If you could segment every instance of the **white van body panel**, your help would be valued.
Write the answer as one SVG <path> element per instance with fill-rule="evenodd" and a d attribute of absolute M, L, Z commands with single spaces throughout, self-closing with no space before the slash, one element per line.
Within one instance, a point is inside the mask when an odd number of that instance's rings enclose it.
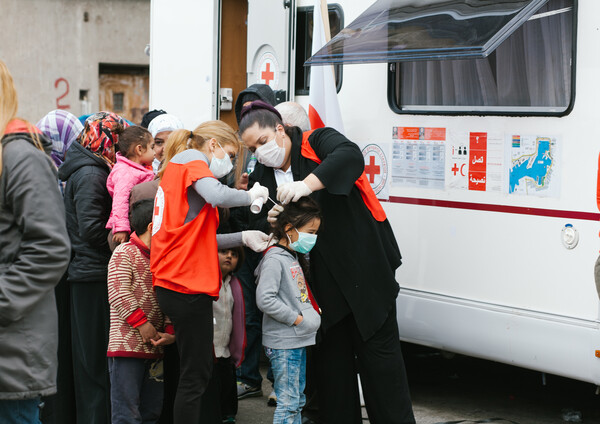
<path fill-rule="evenodd" d="M 560 138 L 560 191 L 557 197 L 525 196 L 505 193 L 428 189 L 392 186 L 389 191 L 390 200 L 383 203 L 403 256 L 403 265 L 397 270 L 397 279 L 401 287 L 397 312 L 401 338 L 407 341 L 600 384 L 600 359 L 594 355 L 600 350 L 600 303 L 594 281 L 594 266 L 600 247 L 596 191 L 600 145 L 600 121 L 598 109 L 600 57 L 597 53 L 600 37 L 595 19 L 600 13 L 600 1 L 578 0 L 577 5 L 577 50 L 574 55 L 575 99 L 572 110 L 563 117 L 533 116 L 464 116 L 396 114 L 388 105 L 388 64 L 344 65 L 342 86 L 338 97 L 347 137 L 360 144 L 375 144 L 392 141 L 392 127 L 426 127 L 445 128 L 448 134 L 458 135 L 479 132 L 494 134 L 547 134 Z M 355 0 L 339 0 L 346 26 L 362 13 L 369 4 Z M 579 244 L 573 249 L 564 248 L 561 230 L 570 223 L 579 233 Z M 152 89 L 159 89 L 165 74 L 153 73 L 154 57 L 151 63 Z M 194 87 L 199 84 L 189 73 L 179 75 L 178 84 Z M 188 95 L 172 95 L 173 104 L 188 104 Z M 295 100 L 308 107 L 308 96 L 296 96 Z M 312 6 L 313 1 L 297 0 L 297 7 Z"/>

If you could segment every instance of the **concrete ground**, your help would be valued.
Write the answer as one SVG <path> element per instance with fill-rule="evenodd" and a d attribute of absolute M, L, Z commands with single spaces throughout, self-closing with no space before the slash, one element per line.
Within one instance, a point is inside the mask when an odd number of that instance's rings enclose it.
<path fill-rule="evenodd" d="M 413 345 L 403 345 L 416 420 L 418 424 L 434 424 L 457 420 L 483 420 L 493 418 L 503 418 L 519 424 L 565 424 L 562 415 L 568 411 L 581 412 L 584 424 L 600 424 L 600 398 L 595 395 L 596 386 L 551 375 L 546 375 L 546 383 L 544 387 L 541 373 L 515 367 L 458 355 L 448 358 L 436 351 Z M 266 406 L 267 397 L 272 388 L 266 378 L 263 382 L 263 397 L 248 398 L 240 401 L 237 424 L 267 424 L 272 422 L 274 408 Z M 508 421 L 495 421 L 499 424 L 508 424 Z M 368 423 L 364 407 L 364 422 Z M 262 373 L 266 376 L 266 365 Z"/>

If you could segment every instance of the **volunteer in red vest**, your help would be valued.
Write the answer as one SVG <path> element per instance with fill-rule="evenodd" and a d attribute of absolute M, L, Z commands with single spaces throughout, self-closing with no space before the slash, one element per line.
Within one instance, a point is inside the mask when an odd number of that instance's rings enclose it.
<path fill-rule="evenodd" d="M 232 189 L 220 183 L 218 179 L 228 174 L 233 168 L 233 161 L 241 150 L 241 144 L 232 128 L 220 121 L 209 121 L 198 126 L 194 131 L 182 130 L 173 131 L 167 142 L 165 162 L 160 173 L 161 181 L 155 200 L 151 257 L 151 269 L 154 278 L 153 282 L 161 309 L 173 322 L 180 359 L 180 377 L 174 407 L 174 424 L 200 423 L 201 397 L 211 376 L 213 360 L 213 301 L 218 297 L 221 281 L 218 254 L 218 250 L 244 245 L 256 251 L 263 251 L 267 246 L 268 236 L 260 231 L 245 231 L 239 233 L 216 235 L 219 219 L 217 207 L 230 207 L 247 206 L 257 199 L 266 202 L 268 190 L 256 183 L 249 191 Z"/>
<path fill-rule="evenodd" d="M 319 204 L 324 219 L 317 242 L 310 254 L 310 283 L 322 311 L 321 337 L 317 344 L 315 361 L 320 423 L 361 423 L 361 413 L 356 372 L 360 373 L 370 423 L 415 423 L 401 350 L 396 314 L 396 303 L 399 287 L 394 274 L 401 263 L 401 255 L 390 225 L 382 208 L 364 174 L 364 158 L 357 145 L 332 128 L 323 128 L 303 133 L 296 127 L 283 127 L 280 114 L 265 102 L 255 101 L 243 110 L 239 133 L 247 148 L 254 152 L 259 162 L 250 177 L 251 183 L 258 182 L 269 189 L 269 195 L 284 204 L 309 195 Z M 259 215 L 250 215 L 251 227 L 269 232 L 268 220 L 276 219 L 280 205 L 268 211 L 264 208 Z"/>

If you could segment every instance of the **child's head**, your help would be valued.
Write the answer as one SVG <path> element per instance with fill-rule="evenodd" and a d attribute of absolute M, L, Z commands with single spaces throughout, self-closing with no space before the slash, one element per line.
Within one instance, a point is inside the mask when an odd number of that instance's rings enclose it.
<path fill-rule="evenodd" d="M 309 197 L 302 197 L 296 202 L 292 202 L 286 205 L 281 213 L 278 215 L 277 220 L 273 226 L 273 233 L 275 238 L 279 239 L 279 243 L 285 246 L 288 246 L 300 253 L 306 253 L 308 252 L 292 244 L 298 241 L 301 233 L 316 234 L 321 224 L 321 216 L 320 209 L 316 202 Z"/>
<path fill-rule="evenodd" d="M 220 266 L 223 277 L 233 272 L 238 271 L 242 264 L 244 259 L 244 252 L 242 247 L 236 247 L 229 249 L 222 249 L 218 251 L 219 261 Z"/>
<path fill-rule="evenodd" d="M 119 137 L 119 149 L 122 155 L 135 162 L 145 165 L 151 164 L 154 158 L 153 143 L 153 139 L 151 133 L 141 126 L 131 126 L 122 131 Z"/>
<path fill-rule="evenodd" d="M 139 237 L 143 236 L 146 232 L 151 231 L 152 219 L 153 217 L 154 203 L 153 199 L 143 199 L 133 203 L 130 215 L 130 225 L 132 229 Z"/>

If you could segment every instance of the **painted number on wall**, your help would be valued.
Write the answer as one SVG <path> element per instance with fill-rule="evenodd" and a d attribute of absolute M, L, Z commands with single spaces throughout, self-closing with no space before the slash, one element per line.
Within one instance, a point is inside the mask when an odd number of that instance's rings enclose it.
<path fill-rule="evenodd" d="M 61 104 L 61 100 L 65 98 L 69 93 L 70 86 L 69 85 L 68 81 L 64 78 L 58 78 L 55 82 L 54 86 L 58 89 L 60 85 L 64 85 L 64 90 L 63 94 L 56 98 L 56 108 L 59 109 L 70 109 L 70 105 L 66 104 Z M 63 83 L 65 84 L 60 84 Z"/>

